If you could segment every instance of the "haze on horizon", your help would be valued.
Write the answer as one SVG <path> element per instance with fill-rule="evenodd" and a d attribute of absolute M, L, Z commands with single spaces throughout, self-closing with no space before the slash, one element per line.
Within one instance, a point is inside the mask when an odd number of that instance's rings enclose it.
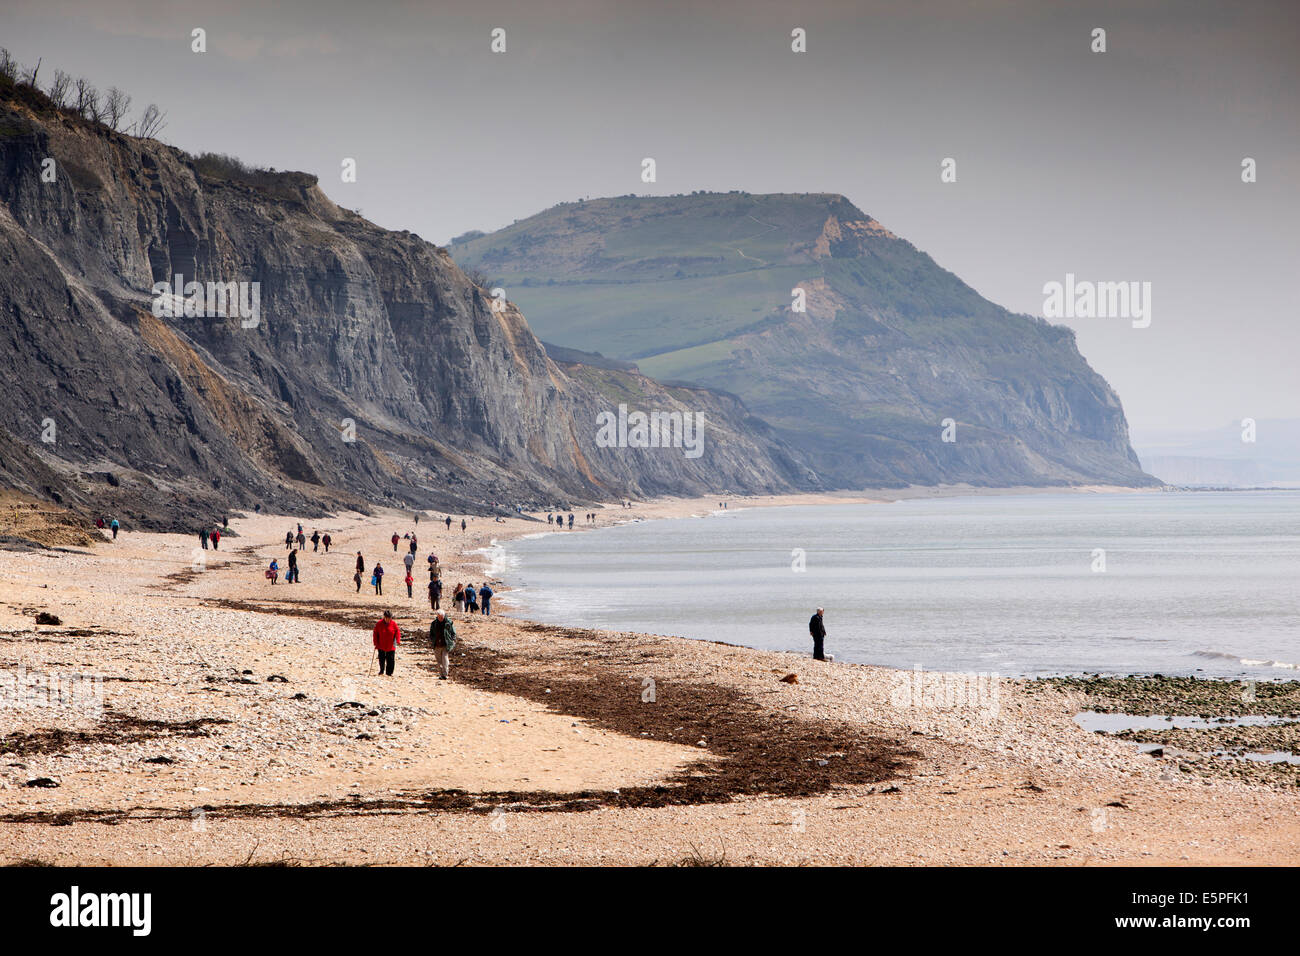
<path fill-rule="evenodd" d="M 470 229 L 491 230 L 577 197 L 717 191 L 840 193 L 992 300 L 1015 311 L 1041 316 L 1044 285 L 1073 273 L 1083 280 L 1151 282 L 1152 323 L 1141 330 L 1122 319 L 1067 319 L 1087 360 L 1119 391 L 1137 443 L 1163 429 L 1212 429 L 1242 419 L 1297 418 L 1300 295 L 1291 275 L 1300 256 L 1300 5 L 1283 2 L 1097 2 L 1081 10 L 1009 0 L 924 0 L 911 4 L 723 2 L 704 12 L 677 0 L 650 8 L 593 0 L 540 3 L 467 2 L 438 4 L 288 0 L 266 10 L 256 2 L 8 0 L 0 14 L 0 43 L 27 65 L 41 57 L 43 79 L 56 68 L 132 94 L 137 109 L 154 101 L 169 114 L 162 140 L 192 152 L 222 151 L 259 165 L 315 172 L 330 197 L 390 229 L 409 229 L 439 243 Z M 190 34 L 197 26 L 207 31 L 208 53 L 191 53 Z M 808 53 L 790 52 L 790 30 L 806 29 Z M 340 182 L 342 158 L 357 159 L 358 182 Z M 507 30 L 507 53 L 489 51 L 492 28 Z M 658 182 L 641 182 L 641 159 L 656 158 Z M 1091 31 L 1107 30 L 1107 53 L 1090 52 Z M 957 182 L 940 183 L 940 162 L 957 161 Z M 1258 182 L 1240 180 L 1245 156 L 1258 162 Z"/>

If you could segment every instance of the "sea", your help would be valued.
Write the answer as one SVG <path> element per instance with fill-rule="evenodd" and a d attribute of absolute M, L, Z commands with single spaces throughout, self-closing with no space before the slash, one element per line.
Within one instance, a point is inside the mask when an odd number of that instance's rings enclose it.
<path fill-rule="evenodd" d="M 825 607 L 826 650 L 841 661 L 1009 676 L 1165 674 L 1265 680 L 1300 679 L 1300 491 L 970 495 L 875 503 L 748 507 L 740 503 L 687 518 L 633 521 L 590 531 L 545 531 L 488 548 L 485 560 L 510 589 L 497 599 L 507 613 L 548 623 L 654 633 L 810 654 L 809 618 L 818 606 Z"/>

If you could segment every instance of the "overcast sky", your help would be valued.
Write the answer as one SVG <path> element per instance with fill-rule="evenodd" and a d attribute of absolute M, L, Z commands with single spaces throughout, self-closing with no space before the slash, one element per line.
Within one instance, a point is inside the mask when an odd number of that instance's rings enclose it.
<path fill-rule="evenodd" d="M 1152 283 L 1152 324 L 1139 330 L 1123 319 L 1069 319 L 1085 357 L 1118 389 L 1138 441 L 1157 428 L 1211 428 L 1244 418 L 1300 417 L 1300 291 L 1300 2 L 1162 0 L 1074 3 L 962 0 L 884 3 L 804 2 L 492 2 L 169 0 L 1 0 L 0 42 L 24 63 L 43 57 L 42 75 L 57 67 L 159 104 L 169 116 L 161 139 L 191 151 L 227 151 L 255 164 L 316 172 L 329 196 L 389 228 L 409 229 L 440 243 L 470 228 L 490 230 L 578 196 L 741 189 L 752 192 L 838 191 L 996 302 L 1016 311 L 1042 315 L 1044 284 L 1074 272 L 1079 279 Z M 358 183 L 339 182 L 342 158 L 358 160 Z M 641 183 L 640 160 L 657 160 L 658 183 Z M 1258 161 L 1258 183 L 1241 183 L 1242 158 Z M 790 52 L 790 31 L 806 29 L 808 53 Z M 506 29 L 507 53 L 489 51 L 492 28 Z M 208 53 L 191 53 L 191 30 L 206 29 Z M 957 183 L 940 183 L 940 161 L 957 161 Z M 1091 53 L 1091 31 L 1106 29 L 1107 52 Z"/>

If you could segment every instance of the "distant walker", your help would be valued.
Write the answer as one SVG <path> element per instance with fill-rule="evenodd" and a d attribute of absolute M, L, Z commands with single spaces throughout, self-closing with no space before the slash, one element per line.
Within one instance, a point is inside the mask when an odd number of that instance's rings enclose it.
<path fill-rule="evenodd" d="M 814 648 L 812 657 L 817 660 L 825 660 L 823 644 L 826 634 L 823 617 L 824 608 L 819 607 L 811 618 L 809 624 L 809 628 L 813 641 Z"/>

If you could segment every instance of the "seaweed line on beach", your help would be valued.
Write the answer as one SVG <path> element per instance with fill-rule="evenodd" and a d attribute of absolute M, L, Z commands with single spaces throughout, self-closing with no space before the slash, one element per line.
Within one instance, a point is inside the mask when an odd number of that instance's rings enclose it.
<path fill-rule="evenodd" d="M 844 787 L 901 780 L 917 753 L 900 743 L 835 721 L 815 721 L 766 708 L 738 690 L 711 683 L 666 678 L 657 684 L 654 703 L 642 700 L 640 679 L 619 666 L 644 664 L 643 650 L 599 632 L 521 622 L 521 627 L 555 638 L 555 650 L 542 674 L 521 656 L 476 645 L 456 658 L 456 680 L 475 688 L 529 700 L 602 729 L 632 737 L 700 747 L 701 756 L 660 783 L 609 790 L 472 792 L 456 789 L 411 791 L 392 797 L 365 800 L 361 795 L 299 804 L 207 804 L 200 808 L 212 817 L 314 817 L 422 812 L 581 812 L 604 808 L 648 808 L 729 802 L 744 796 L 809 797 Z M 66 825 L 82 822 L 116 823 L 152 819 L 190 819 L 191 809 L 137 807 L 119 810 L 33 811 L 0 815 L 0 822 Z M 226 609 L 297 616 L 369 629 L 373 614 L 341 602 L 314 602 L 272 608 L 256 602 L 222 600 L 206 602 Z M 417 666 L 433 670 L 431 656 L 417 637 L 414 653 Z M 595 641 L 603 654 L 596 658 L 586 650 Z"/>

